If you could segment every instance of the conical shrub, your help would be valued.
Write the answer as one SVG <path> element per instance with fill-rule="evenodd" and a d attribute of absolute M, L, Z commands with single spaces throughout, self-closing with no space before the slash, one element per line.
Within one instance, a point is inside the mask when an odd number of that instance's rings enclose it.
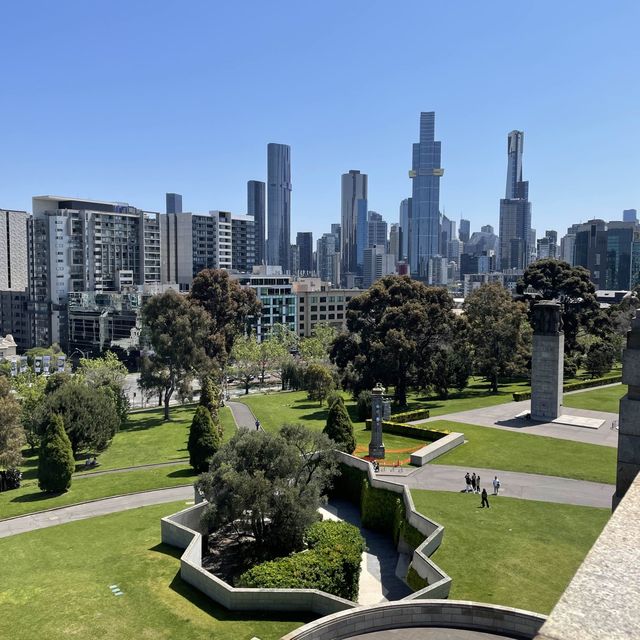
<path fill-rule="evenodd" d="M 62 416 L 54 414 L 48 424 L 41 442 L 38 469 L 38 480 L 39 488 L 45 492 L 57 493 L 65 491 L 71 486 L 72 475 L 75 469 L 75 463 L 70 440 L 65 430 Z"/>
<path fill-rule="evenodd" d="M 328 413 L 326 425 L 323 432 L 336 443 L 339 449 L 351 454 L 356 449 L 356 443 L 353 426 L 343 400 L 342 397 L 338 397 L 331 405 Z"/>
<path fill-rule="evenodd" d="M 188 448 L 190 459 L 190 464 L 197 472 L 201 473 L 208 470 L 209 462 L 211 458 L 217 451 L 221 443 L 221 439 L 219 431 L 214 424 L 209 411 L 205 406 L 201 405 L 197 407 L 193 418 L 190 430 L 188 442 Z"/>

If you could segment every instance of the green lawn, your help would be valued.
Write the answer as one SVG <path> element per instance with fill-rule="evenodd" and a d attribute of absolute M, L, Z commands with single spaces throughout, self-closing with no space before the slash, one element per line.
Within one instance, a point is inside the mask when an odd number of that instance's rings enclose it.
<path fill-rule="evenodd" d="M 247 640 L 255 636 L 265 640 L 275 640 L 308 620 L 301 614 L 276 613 L 271 616 L 230 612 L 218 606 L 179 578 L 179 550 L 159 543 L 159 519 L 184 507 L 184 502 L 147 507 L 49 528 L 0 539 L 0 557 L 12 560 L 2 563 L 2 588 L 0 592 L 0 637 L 16 640 L 79 638 L 122 639 Z M 118 585 L 125 594 L 119 597 L 112 594 L 109 585 Z"/>
<path fill-rule="evenodd" d="M 445 492 L 412 490 L 416 508 L 445 527 L 443 542 L 431 559 L 452 577 L 452 588 L 449 598 L 478 601 L 525 609 L 547 614 L 554 606 L 610 516 L 609 510 L 489 496 L 491 509 L 480 509 L 480 496 Z"/>
<path fill-rule="evenodd" d="M 533 473 L 615 484 L 617 452 L 615 448 L 516 432 L 487 427 L 438 420 L 427 424 L 434 428 L 463 432 L 468 442 L 437 458 L 432 464 L 442 464 Z"/>
<path fill-rule="evenodd" d="M 563 401 L 563 406 L 589 410 L 615 413 L 619 413 L 619 401 L 627 392 L 627 385 L 620 384 L 615 386 L 600 388 L 569 394 L 564 394 Z"/>
<path fill-rule="evenodd" d="M 37 486 L 37 479 L 24 482 L 20 488 L 0 493 L 0 519 L 96 499 L 127 493 L 131 493 L 153 489 L 192 484 L 197 477 L 187 463 L 126 472 L 119 472 L 91 477 L 74 478 L 70 489 L 62 494 L 53 495 L 42 493 Z"/>

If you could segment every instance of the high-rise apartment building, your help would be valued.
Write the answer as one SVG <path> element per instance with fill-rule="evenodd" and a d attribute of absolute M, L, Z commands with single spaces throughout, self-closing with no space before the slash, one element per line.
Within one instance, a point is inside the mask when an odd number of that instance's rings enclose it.
<path fill-rule="evenodd" d="M 576 234 L 581 225 L 579 224 L 575 224 L 567 229 L 567 234 L 561 238 L 560 253 L 560 259 L 567 262 L 572 266 L 575 264 L 575 256 L 574 258 Z"/>
<path fill-rule="evenodd" d="M 410 240 L 410 261 L 411 273 L 417 277 L 426 278 L 428 274 L 428 261 L 431 256 L 438 254 L 440 239 L 440 226 L 439 193 L 440 179 L 444 172 L 441 166 L 441 143 L 435 140 L 435 112 L 423 112 L 420 116 L 420 127 L 419 142 L 413 145 L 412 169 L 409 174 L 413 181 L 412 194 L 412 210 Z"/>
<path fill-rule="evenodd" d="M 363 279 L 363 285 L 366 289 L 383 276 L 395 273 L 396 262 L 393 255 L 387 253 L 384 245 L 379 246 L 374 245 L 364 250 Z"/>
<path fill-rule="evenodd" d="M 66 347 L 66 302 L 68 293 L 82 291 L 119 291 L 138 285 L 159 282 L 161 277 L 160 236 L 158 214 L 143 211 L 125 203 L 83 200 L 49 196 L 33 197 L 33 214 L 30 239 L 31 247 L 29 280 L 32 316 L 33 343 L 38 346 L 57 342 Z"/>
<path fill-rule="evenodd" d="M 268 223 L 267 260 L 269 265 L 280 265 L 285 273 L 289 268 L 290 234 L 291 199 L 292 184 L 291 179 L 291 151 L 289 145 L 269 143 L 267 153 L 267 205 Z"/>
<path fill-rule="evenodd" d="M 174 193 L 166 193 L 166 213 L 182 213 L 182 195 Z"/>
<path fill-rule="evenodd" d="M 389 235 L 389 253 L 393 255 L 396 262 L 397 262 L 401 259 L 400 252 L 401 254 L 402 238 L 402 231 L 399 223 L 393 223 L 390 228 Z"/>
<path fill-rule="evenodd" d="M 337 243 L 336 246 L 336 250 L 340 255 L 341 251 L 341 245 L 342 247 L 341 240 L 342 236 L 341 231 L 341 223 L 331 223 L 331 232 L 336 238 Z"/>
<path fill-rule="evenodd" d="M 388 223 L 383 219 L 382 215 L 374 211 L 369 211 L 367 217 L 367 241 L 366 246 L 369 247 L 376 245 L 386 247 L 388 236 Z"/>
<path fill-rule="evenodd" d="M 358 235 L 362 236 L 363 231 L 366 220 L 368 189 L 368 176 L 357 170 L 351 170 L 341 176 L 341 270 L 343 274 L 354 274 L 358 272 Z M 360 234 L 357 232 L 360 221 Z M 362 218 L 364 213 L 364 221 Z"/>
<path fill-rule="evenodd" d="M 28 228 L 29 214 L 24 211 L 19 211 L 0 209 L 0 291 L 25 291 L 28 287 Z"/>
<path fill-rule="evenodd" d="M 449 242 L 457 237 L 456 234 L 456 222 L 449 219 L 444 213 L 441 217 L 440 226 L 440 242 L 439 253 L 443 256 L 447 256 Z"/>
<path fill-rule="evenodd" d="M 528 182 L 522 180 L 522 160 L 524 137 L 523 131 L 513 131 L 508 134 L 508 165 L 505 198 L 500 200 L 500 258 L 502 271 L 509 269 L 525 269 L 529 263 L 531 258 L 531 205 L 528 199 Z"/>
<path fill-rule="evenodd" d="M 310 275 L 314 272 L 313 265 L 313 236 L 312 232 L 298 232 L 296 238 L 296 244 L 298 248 L 299 260 L 299 271 L 305 275 Z"/>
<path fill-rule="evenodd" d="M 337 237 L 333 234 L 324 234 L 317 242 L 316 258 L 317 264 L 317 273 L 319 278 L 324 281 L 329 282 L 334 286 L 338 286 L 341 278 L 341 257 L 339 252 L 336 248 L 337 242 Z"/>
<path fill-rule="evenodd" d="M 231 261 L 232 269 L 240 272 L 251 273 L 255 262 L 255 220 L 253 216 L 236 214 L 231 214 Z"/>
<path fill-rule="evenodd" d="M 356 270 L 357 274 L 361 275 L 364 258 L 364 249 L 370 246 L 369 241 L 369 213 L 367 209 L 368 203 L 367 199 L 359 199 L 356 203 L 356 260 L 357 266 Z"/>
<path fill-rule="evenodd" d="M 470 221 L 465 219 L 461 219 L 459 227 L 459 238 L 463 243 L 468 241 L 471 235 L 470 230 Z"/>
<path fill-rule="evenodd" d="M 400 259 L 409 261 L 411 229 L 412 198 L 407 198 L 401 201 L 399 213 L 400 226 L 402 233 L 402 242 Z"/>
<path fill-rule="evenodd" d="M 265 233 L 266 229 L 265 200 L 265 183 L 260 181 L 250 180 L 247 184 L 247 215 L 254 217 L 255 243 L 255 254 L 254 263 L 260 265 L 266 263 L 266 244 Z"/>

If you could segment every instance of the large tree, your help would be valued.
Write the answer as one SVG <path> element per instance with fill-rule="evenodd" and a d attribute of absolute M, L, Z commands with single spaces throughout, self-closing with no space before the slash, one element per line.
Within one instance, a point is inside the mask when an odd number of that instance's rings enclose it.
<path fill-rule="evenodd" d="M 170 403 L 173 393 L 181 389 L 185 391 L 189 388 L 194 377 L 206 369 L 209 363 L 205 348 L 210 330 L 210 319 L 202 307 L 193 303 L 186 297 L 172 290 L 154 296 L 147 301 L 142 310 L 142 318 L 148 330 L 152 351 L 142 362 L 142 374 L 146 379 L 153 380 L 155 385 L 163 384 L 164 420 L 170 420 Z"/>
<path fill-rule="evenodd" d="M 245 389 L 245 394 L 248 394 L 251 381 L 260 373 L 260 347 L 254 334 L 240 336 L 235 340 L 231 352 L 232 372 L 235 377 L 242 382 Z"/>
<path fill-rule="evenodd" d="M 528 290 L 533 289 L 538 295 L 532 297 L 531 305 L 535 304 L 536 298 L 540 297 L 545 300 L 559 300 L 563 305 L 562 317 L 564 327 L 565 351 L 568 355 L 575 353 L 578 343 L 578 337 L 581 330 L 585 330 L 602 335 L 608 331 L 609 324 L 605 314 L 600 313 L 599 306 L 595 294 L 595 288 L 590 279 L 589 271 L 581 266 L 572 266 L 564 261 L 550 258 L 539 260 L 529 265 L 518 285 L 517 292 L 526 296 Z"/>
<path fill-rule="evenodd" d="M 12 385 L 15 391 L 19 401 L 21 409 L 21 422 L 23 426 L 27 442 L 30 448 L 33 454 L 39 446 L 40 442 L 40 416 L 39 412 L 45 397 L 45 389 L 47 385 L 47 378 L 41 375 L 37 375 L 31 370 L 19 375 L 12 379 Z"/>
<path fill-rule="evenodd" d="M 22 461 L 22 449 L 26 441 L 24 430 L 21 421 L 21 408 L 11 392 L 11 386 L 6 377 L 0 376 L 0 470 L 6 470 L 18 468 Z"/>
<path fill-rule="evenodd" d="M 356 449 L 356 441 L 353 426 L 342 397 L 338 396 L 330 406 L 325 427 L 323 431 L 330 439 L 334 441 L 339 449 L 351 454 Z"/>
<path fill-rule="evenodd" d="M 57 493 L 65 491 L 70 487 L 73 473 L 75 469 L 75 464 L 70 441 L 66 433 L 63 420 L 60 415 L 54 414 L 44 431 L 40 448 L 38 471 L 38 478 L 39 488 L 45 492 Z"/>
<path fill-rule="evenodd" d="M 527 309 L 523 303 L 514 301 L 511 295 L 501 284 L 493 283 L 484 285 L 472 292 L 465 300 L 464 307 L 468 330 L 468 337 L 472 352 L 474 368 L 477 373 L 487 378 L 494 393 L 498 391 L 499 378 L 524 373 L 530 356 L 531 340 L 531 329 L 527 319 Z"/>
<path fill-rule="evenodd" d="M 319 323 L 313 328 L 311 336 L 301 339 L 299 345 L 299 352 L 302 359 L 308 362 L 316 360 L 324 361 L 328 361 L 332 345 L 338 333 L 335 328 L 325 323 Z"/>
<path fill-rule="evenodd" d="M 215 363 L 220 370 L 224 369 L 232 349 L 235 337 L 246 332 L 249 318 L 260 313 L 261 305 L 253 289 L 241 286 L 238 281 L 231 278 L 226 270 L 218 269 L 205 269 L 196 275 L 192 283 L 189 296 L 190 300 L 206 311 L 208 318 L 208 331 L 205 345 L 207 354 Z"/>
<path fill-rule="evenodd" d="M 221 436 L 213 421 L 210 413 L 205 406 L 199 405 L 196 410 L 191 425 L 189 435 L 187 448 L 189 452 L 189 461 L 194 470 L 201 473 L 207 470 L 211 459 L 218 449 L 221 442 Z"/>
<path fill-rule="evenodd" d="M 370 389 L 378 382 L 394 387 L 396 403 L 402 406 L 406 405 L 407 389 L 413 384 L 429 385 L 428 372 L 423 367 L 446 341 L 454 318 L 452 311 L 453 302 L 449 294 L 443 288 L 429 287 L 406 276 L 387 276 L 376 282 L 367 292 L 353 298 L 347 306 L 347 326 L 348 332 L 337 337 L 333 344 L 331 357 L 343 375 L 343 385 L 357 393 L 364 389 Z"/>
<path fill-rule="evenodd" d="M 241 430 L 212 457 L 209 472 L 202 475 L 196 484 L 208 501 L 204 516 L 205 521 L 212 530 L 228 525 L 240 536 L 250 536 L 259 547 L 273 556 L 282 556 L 302 548 L 304 531 L 318 518 L 318 507 L 337 469 L 331 443 L 326 436 L 299 425 L 283 426 L 279 434 Z"/>

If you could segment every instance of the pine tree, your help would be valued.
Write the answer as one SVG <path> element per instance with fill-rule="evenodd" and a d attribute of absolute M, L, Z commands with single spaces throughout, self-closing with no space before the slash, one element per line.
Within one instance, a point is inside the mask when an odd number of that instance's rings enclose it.
<path fill-rule="evenodd" d="M 188 443 L 188 449 L 190 457 L 190 465 L 198 472 L 203 472 L 208 470 L 209 461 L 219 448 L 221 443 L 221 436 L 212 419 L 209 411 L 205 406 L 201 405 L 197 407 L 191 426 Z"/>
<path fill-rule="evenodd" d="M 331 439 L 335 442 L 338 448 L 350 454 L 355 450 L 356 444 L 353 426 L 343 400 L 342 397 L 338 397 L 330 407 L 327 418 L 327 422 L 323 432 Z"/>
<path fill-rule="evenodd" d="M 71 485 L 71 480 L 75 467 L 75 463 L 69 438 L 65 431 L 63 419 L 59 414 L 55 414 L 48 425 L 41 442 L 38 470 L 38 481 L 41 491 L 56 493 L 66 491 Z"/>

